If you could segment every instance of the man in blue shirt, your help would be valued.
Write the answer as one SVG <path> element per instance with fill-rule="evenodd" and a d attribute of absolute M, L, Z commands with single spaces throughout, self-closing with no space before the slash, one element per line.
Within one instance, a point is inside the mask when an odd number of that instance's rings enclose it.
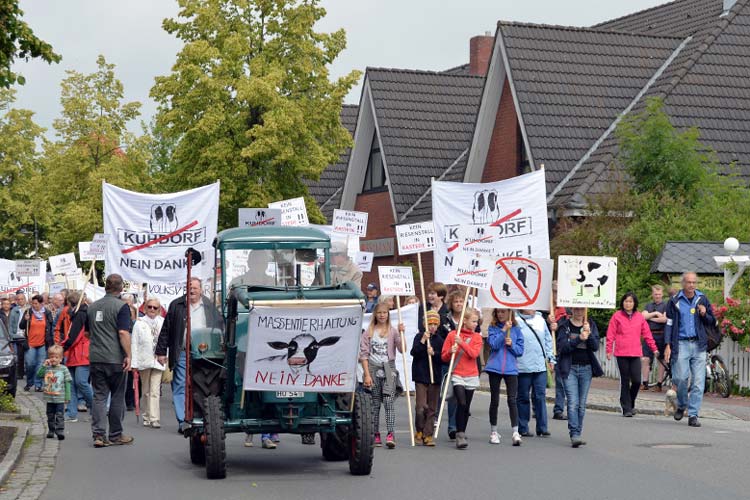
<path fill-rule="evenodd" d="M 667 362 L 672 361 L 672 378 L 677 387 L 677 409 L 674 415 L 675 420 L 681 420 L 687 409 L 689 427 L 701 427 L 698 418 L 705 385 L 706 367 L 707 336 L 705 326 L 716 322 L 710 303 L 705 295 L 697 290 L 697 275 L 693 272 L 687 272 L 682 275 L 682 290 L 669 300 L 666 311 L 667 321 L 665 328 L 665 348 L 664 357 Z"/>

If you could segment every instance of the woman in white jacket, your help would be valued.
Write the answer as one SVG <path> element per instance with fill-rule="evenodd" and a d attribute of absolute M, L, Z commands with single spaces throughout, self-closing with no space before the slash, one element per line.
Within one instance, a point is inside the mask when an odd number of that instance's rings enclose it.
<path fill-rule="evenodd" d="M 160 316 L 161 306 L 159 300 L 155 298 L 149 298 L 145 305 L 145 316 L 139 318 L 134 325 L 131 343 L 132 369 L 137 369 L 140 375 L 143 393 L 143 423 L 144 427 L 160 428 L 160 410 L 159 403 L 161 383 L 164 366 L 157 362 L 154 352 L 164 319 Z"/>

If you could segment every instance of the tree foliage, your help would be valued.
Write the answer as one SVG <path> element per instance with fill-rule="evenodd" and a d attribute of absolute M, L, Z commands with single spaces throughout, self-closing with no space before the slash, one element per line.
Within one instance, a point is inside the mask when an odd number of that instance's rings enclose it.
<path fill-rule="evenodd" d="M 268 202 L 308 194 L 303 179 L 318 179 L 324 168 L 335 161 L 352 140 L 339 119 L 343 99 L 358 77 L 356 71 L 333 82 L 329 80 L 328 66 L 346 46 L 344 30 L 328 34 L 314 32 L 314 24 L 326 14 L 318 0 L 179 0 L 180 10 L 178 19 L 165 19 L 163 27 L 185 42 L 170 75 L 157 78 L 150 95 L 159 103 L 157 126 L 164 138 L 174 142 L 172 159 L 159 184 L 166 189 L 186 189 L 222 180 L 219 226 L 236 226 L 237 207 L 265 206 Z M 313 200 L 307 197 L 309 218 L 320 223 L 324 220 Z"/>
<path fill-rule="evenodd" d="M 619 154 L 610 168 L 611 177 L 617 178 L 617 172 L 627 171 L 630 177 L 615 182 L 609 194 L 588 200 L 591 214 L 584 219 L 563 219 L 556 230 L 557 234 L 552 243 L 553 254 L 606 255 L 618 257 L 618 293 L 633 290 L 644 300 L 650 294 L 649 286 L 660 281 L 662 277 L 649 272 L 652 264 L 667 241 L 722 241 L 731 235 L 745 242 L 750 238 L 750 198 L 744 181 L 733 175 L 719 175 L 712 151 L 699 141 L 699 130 L 692 128 L 685 132 L 675 131 L 660 101 L 651 101 L 643 112 L 625 122 L 617 131 L 620 142 Z M 680 164 L 685 166 L 685 175 L 681 175 Z"/>
<path fill-rule="evenodd" d="M 43 188 L 39 190 L 35 205 L 40 208 L 43 225 L 50 232 L 50 254 L 77 250 L 77 242 L 89 240 L 94 233 L 102 231 L 102 180 L 127 189 L 148 192 L 151 187 L 148 170 L 150 138 L 146 135 L 137 138 L 127 130 L 127 125 L 140 116 L 140 102 L 123 102 L 123 86 L 114 74 L 114 65 L 107 63 L 103 56 L 97 58 L 97 70 L 89 75 L 70 70 L 61 85 L 62 115 L 53 122 L 58 140 L 45 144 L 42 172 L 37 180 Z"/>
<path fill-rule="evenodd" d="M 40 58 L 49 63 L 57 63 L 61 60 L 61 56 L 55 53 L 51 45 L 35 36 L 28 24 L 22 19 L 23 13 L 19 6 L 19 0 L 0 0 L 0 88 L 7 88 L 16 83 L 23 85 L 25 81 L 24 77 L 11 70 L 13 63 L 18 59 L 27 61 L 33 58 Z"/>

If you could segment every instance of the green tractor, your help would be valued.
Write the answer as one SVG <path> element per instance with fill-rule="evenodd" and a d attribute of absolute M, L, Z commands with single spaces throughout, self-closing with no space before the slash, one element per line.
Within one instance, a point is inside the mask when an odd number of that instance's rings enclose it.
<path fill-rule="evenodd" d="M 183 434 L 189 439 L 191 463 L 204 466 L 209 480 L 226 477 L 226 457 L 225 436 L 229 433 L 279 433 L 320 436 L 323 457 L 330 461 L 348 460 L 352 475 L 370 475 L 373 458 L 372 400 L 369 393 L 356 390 L 356 369 L 364 296 L 353 282 L 331 285 L 330 238 L 318 229 L 303 227 L 264 227 L 227 229 L 215 239 L 217 284 L 215 300 L 223 315 L 225 329 L 195 329 L 190 332 L 186 397 L 186 421 L 189 426 Z"/>

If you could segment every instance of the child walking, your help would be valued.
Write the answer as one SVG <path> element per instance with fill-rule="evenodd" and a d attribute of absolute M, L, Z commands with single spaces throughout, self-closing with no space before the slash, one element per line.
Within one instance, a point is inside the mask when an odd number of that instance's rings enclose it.
<path fill-rule="evenodd" d="M 397 383 L 396 379 L 397 375 L 395 362 L 396 350 L 402 353 L 401 339 L 404 329 L 404 324 L 398 324 L 398 331 L 390 325 L 389 306 L 385 303 L 378 303 L 375 307 L 371 322 L 361 336 L 359 359 L 364 371 L 363 378 L 364 388 L 372 390 L 375 446 L 382 447 L 382 442 L 379 430 L 380 407 L 384 402 L 385 408 L 387 433 L 386 446 L 390 449 L 395 448 L 395 408 L 394 403 Z"/>
<path fill-rule="evenodd" d="M 64 414 L 65 406 L 70 400 L 72 378 L 67 367 L 61 364 L 63 356 L 63 348 L 57 344 L 49 348 L 48 357 L 40 367 L 36 375 L 42 381 L 48 424 L 47 438 L 53 438 L 57 436 L 58 440 L 64 440 Z"/>
<path fill-rule="evenodd" d="M 431 447 L 435 446 L 434 437 L 434 418 L 436 414 L 440 388 L 440 372 L 443 341 L 436 333 L 441 321 L 440 316 L 437 311 L 431 310 L 426 312 L 427 320 L 427 331 L 415 336 L 411 353 L 413 358 L 412 367 L 412 376 L 416 388 L 415 441 Z M 434 383 L 430 383 L 429 358 L 432 357 L 433 379 Z"/>
<path fill-rule="evenodd" d="M 512 430 L 512 446 L 520 446 L 522 442 L 518 429 L 518 412 L 516 400 L 518 391 L 518 372 L 516 358 L 522 355 L 524 351 L 524 344 L 523 335 L 516 322 L 514 311 L 507 309 L 494 309 L 488 332 L 488 341 L 490 348 L 490 353 L 485 370 L 488 374 L 490 386 L 490 398 L 489 417 L 491 429 L 489 442 L 493 444 L 500 444 L 500 437 L 497 426 L 497 420 L 501 381 L 505 380 L 507 395 L 507 403 Z"/>
<path fill-rule="evenodd" d="M 474 390 L 479 387 L 479 374 L 476 360 L 482 350 L 483 340 L 480 334 L 475 332 L 479 319 L 479 314 L 477 310 L 468 307 L 463 310 L 463 323 L 460 333 L 455 330 L 451 331 L 446 338 L 442 348 L 442 360 L 448 364 L 453 353 L 456 353 L 453 372 L 451 374 L 451 381 L 457 406 L 456 415 L 456 449 L 468 449 L 468 442 L 465 434 Z"/>

